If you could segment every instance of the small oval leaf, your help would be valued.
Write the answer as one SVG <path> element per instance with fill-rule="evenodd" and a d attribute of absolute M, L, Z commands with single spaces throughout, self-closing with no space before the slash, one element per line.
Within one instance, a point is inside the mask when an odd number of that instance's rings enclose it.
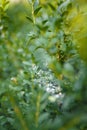
<path fill-rule="evenodd" d="M 33 20 L 28 16 L 25 17 L 29 20 L 29 21 L 33 23 Z"/>
<path fill-rule="evenodd" d="M 34 14 L 37 15 L 37 14 L 41 9 L 42 7 L 41 6 L 39 7 L 34 10 Z"/>

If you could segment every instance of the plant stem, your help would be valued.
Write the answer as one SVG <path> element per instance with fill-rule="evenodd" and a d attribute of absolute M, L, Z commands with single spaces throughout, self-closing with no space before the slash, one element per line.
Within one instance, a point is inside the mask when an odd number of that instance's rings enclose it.
<path fill-rule="evenodd" d="M 34 3 L 32 1 L 32 12 L 33 24 L 35 24 L 35 20 L 34 9 L 34 5 L 33 7 Z"/>

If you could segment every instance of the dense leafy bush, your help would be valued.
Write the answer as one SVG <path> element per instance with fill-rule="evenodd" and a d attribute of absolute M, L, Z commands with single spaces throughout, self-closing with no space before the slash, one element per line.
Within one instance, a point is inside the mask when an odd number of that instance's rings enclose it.
<path fill-rule="evenodd" d="M 87 130 L 87 67 L 87 55 L 86 50 L 87 46 L 86 44 L 87 38 L 86 34 L 87 30 L 86 25 L 86 10 L 85 1 L 63 0 L 50 0 L 30 0 L 26 3 L 19 3 L 15 5 L 10 5 L 8 10 L 8 0 L 2 0 L 0 3 L 0 80 L 0 129 L 3 130 L 60 130 Z"/>

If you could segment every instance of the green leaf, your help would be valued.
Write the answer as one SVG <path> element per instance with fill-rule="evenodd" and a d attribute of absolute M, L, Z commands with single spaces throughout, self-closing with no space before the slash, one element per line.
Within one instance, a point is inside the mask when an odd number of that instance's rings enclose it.
<path fill-rule="evenodd" d="M 45 24 L 49 21 L 46 19 L 47 20 L 43 20 L 42 23 Z"/>
<path fill-rule="evenodd" d="M 25 17 L 29 20 L 29 21 L 33 23 L 32 17 L 31 19 L 29 16 L 27 16 Z"/>
<path fill-rule="evenodd" d="M 48 4 L 53 11 L 55 10 L 55 7 L 50 3 Z"/>
<path fill-rule="evenodd" d="M 42 7 L 41 6 L 39 7 L 34 10 L 34 14 L 37 15 L 39 11 L 40 11 Z"/>
<path fill-rule="evenodd" d="M 47 118 L 48 120 L 49 113 L 45 112 L 47 113 L 45 113 L 41 115 L 40 114 L 39 121 L 40 123 L 46 120 Z"/>

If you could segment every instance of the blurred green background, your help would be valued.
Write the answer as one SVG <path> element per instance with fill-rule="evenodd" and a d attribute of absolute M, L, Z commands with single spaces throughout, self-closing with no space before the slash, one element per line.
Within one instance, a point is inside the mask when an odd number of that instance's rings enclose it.
<path fill-rule="evenodd" d="M 46 0 L 20 0 L 16 1 L 10 0 L 10 2 L 7 0 L 0 0 L 0 130 L 57 130 L 87 130 L 87 43 L 87 24 L 86 20 L 87 16 L 87 10 L 86 1 L 60 0 L 59 1 L 55 0 L 50 1 L 50 0 L 44 1 Z"/>

